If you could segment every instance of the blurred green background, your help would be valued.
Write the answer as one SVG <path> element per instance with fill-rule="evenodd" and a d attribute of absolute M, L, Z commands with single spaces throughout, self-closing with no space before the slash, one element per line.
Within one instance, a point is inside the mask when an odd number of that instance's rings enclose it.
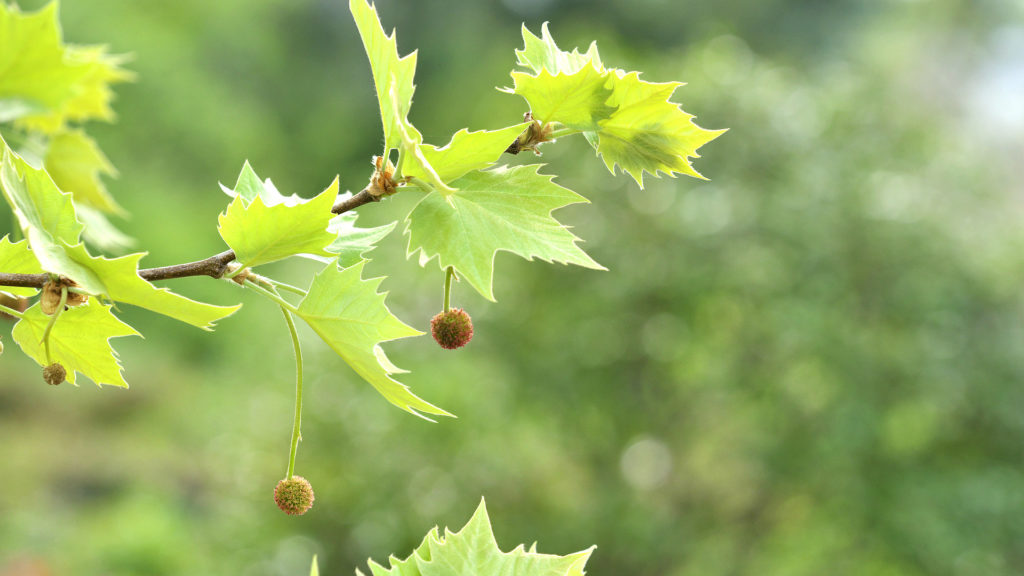
<path fill-rule="evenodd" d="M 421 49 L 412 119 L 431 143 L 443 144 L 459 127 L 495 128 L 516 122 L 526 109 L 521 99 L 492 90 L 507 85 L 523 21 L 536 32 L 545 20 L 563 49 L 598 41 L 604 61 L 657 81 L 686 80 L 675 97 L 706 128 L 731 127 L 694 165 L 712 180 L 649 180 L 646 190 L 609 173 L 580 138 L 546 146 L 547 171 L 594 202 L 558 211 L 608 273 L 497 257 L 495 305 L 459 285 L 453 302 L 472 312 L 477 334 L 469 348 L 449 354 L 424 336 L 386 346 L 414 391 L 460 416 L 431 425 L 392 408 L 307 331 L 307 401 L 297 470 L 316 487 L 316 506 L 304 518 L 285 517 L 270 496 L 286 468 L 293 396 L 293 367 L 288 337 L 276 309 L 227 285 L 197 278 L 166 283 L 181 293 L 225 305 L 241 298 L 246 307 L 210 334 L 131 308 L 122 312 L 147 338 L 117 340 L 131 390 L 44 386 L 37 367 L 10 345 L 0 361 L 0 575 L 298 575 L 318 553 L 323 574 L 348 574 L 367 559 L 408 553 L 432 525 L 460 527 L 484 495 L 502 547 L 538 541 L 540 551 L 564 554 L 597 544 L 588 573 L 679 576 L 926 575 L 1000 576 L 1024 573 L 1024 147 L 1024 4 L 1002 0 L 724 0 L 538 0 L 405 2 L 379 0 L 385 28 L 398 27 L 400 52 Z M 200 259 L 223 249 L 215 219 L 228 202 L 216 183 L 232 183 L 245 159 L 286 194 L 314 195 L 340 173 L 343 188 L 361 189 L 382 139 L 368 64 L 343 0 L 68 1 L 61 7 L 66 39 L 132 54 L 138 82 L 118 87 L 118 124 L 89 127 L 122 174 L 109 188 L 132 215 L 122 223 L 154 266 Z M 396 231 L 373 253 L 369 273 L 388 276 L 389 304 L 399 317 L 422 329 L 441 305 L 442 272 L 404 260 L 405 239 Z M 416 198 L 400 196 L 359 210 L 362 225 L 402 219 Z M 296 263 L 268 271 L 304 283 L 313 267 Z"/>

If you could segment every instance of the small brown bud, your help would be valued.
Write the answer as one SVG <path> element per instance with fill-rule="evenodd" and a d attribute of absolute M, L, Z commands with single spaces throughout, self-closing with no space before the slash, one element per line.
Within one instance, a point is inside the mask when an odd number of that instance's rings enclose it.
<path fill-rule="evenodd" d="M 62 277 L 57 280 L 51 280 L 44 285 L 40 296 L 40 303 L 41 311 L 48 315 L 53 315 L 58 309 L 61 297 L 62 288 L 78 287 L 78 284 L 67 278 Z M 84 294 L 80 294 L 69 290 L 65 302 L 65 307 L 72 307 L 79 306 L 87 302 L 88 296 Z"/>

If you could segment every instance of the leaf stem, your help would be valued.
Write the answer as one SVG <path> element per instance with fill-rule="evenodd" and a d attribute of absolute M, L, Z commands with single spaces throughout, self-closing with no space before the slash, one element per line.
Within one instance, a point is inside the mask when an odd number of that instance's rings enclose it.
<path fill-rule="evenodd" d="M 282 305 L 281 310 L 285 318 L 293 344 L 296 363 L 296 393 L 295 408 L 287 474 L 285 480 L 293 477 L 298 443 L 301 438 L 301 420 L 303 385 L 303 369 L 301 348 L 295 324 L 290 311 Z"/>
<path fill-rule="evenodd" d="M 581 132 L 580 130 L 571 128 L 561 128 L 551 132 L 549 135 L 549 139 L 556 139 L 560 137 L 568 136 L 576 134 Z"/>
<path fill-rule="evenodd" d="M 42 338 L 42 342 L 44 346 L 47 364 L 52 364 L 51 353 L 49 338 L 52 330 L 61 314 L 64 310 L 67 301 L 68 287 L 63 285 L 61 286 L 61 295 L 57 309 L 51 317 L 44 331 Z"/>
<path fill-rule="evenodd" d="M 453 266 L 448 266 L 446 272 L 446 276 L 444 288 L 443 303 L 443 312 L 447 313 L 450 308 L 450 300 L 452 281 L 454 275 Z"/>
<path fill-rule="evenodd" d="M 290 312 L 297 313 L 298 309 L 293 305 L 285 300 L 278 294 L 261 286 L 251 279 L 246 278 L 246 286 L 253 289 L 262 295 L 273 301 Z"/>
<path fill-rule="evenodd" d="M 19 311 L 2 304 L 0 304 L 0 312 L 4 313 L 19 319 L 23 318 L 23 313 Z"/>

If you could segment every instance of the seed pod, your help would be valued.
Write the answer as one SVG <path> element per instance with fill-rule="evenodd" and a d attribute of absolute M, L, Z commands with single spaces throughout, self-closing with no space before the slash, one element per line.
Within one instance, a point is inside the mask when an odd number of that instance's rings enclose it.
<path fill-rule="evenodd" d="M 431 321 L 431 332 L 433 337 L 443 349 L 454 349 L 464 346 L 472 339 L 473 333 L 472 321 L 468 313 L 461 309 L 451 309 L 446 312 L 438 313 Z"/>
<path fill-rule="evenodd" d="M 307 512 L 313 505 L 314 495 L 311 485 L 306 479 L 300 476 L 294 476 L 279 481 L 274 490 L 274 500 L 278 507 L 288 515 L 301 515 Z"/>
<path fill-rule="evenodd" d="M 58 385 L 62 383 L 66 380 L 66 370 L 60 363 L 55 362 L 50 364 L 43 369 L 43 379 L 50 385 Z"/>

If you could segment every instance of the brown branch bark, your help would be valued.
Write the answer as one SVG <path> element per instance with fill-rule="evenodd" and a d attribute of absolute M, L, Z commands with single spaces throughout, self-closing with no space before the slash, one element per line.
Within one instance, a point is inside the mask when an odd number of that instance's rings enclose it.
<path fill-rule="evenodd" d="M 186 263 L 168 266 L 144 269 L 138 271 L 139 276 L 148 281 L 152 281 L 197 276 L 208 276 L 216 279 L 221 277 L 227 272 L 229 263 L 235 260 L 235 254 L 231 249 L 202 260 Z M 49 274 L 22 274 L 0 273 L 0 286 L 8 286 L 41 288 L 49 279 Z M 338 201 L 332 208 L 332 213 L 341 214 L 368 203 L 379 201 L 378 197 L 373 196 L 368 189 L 363 189 L 358 193 L 344 200 Z"/>

